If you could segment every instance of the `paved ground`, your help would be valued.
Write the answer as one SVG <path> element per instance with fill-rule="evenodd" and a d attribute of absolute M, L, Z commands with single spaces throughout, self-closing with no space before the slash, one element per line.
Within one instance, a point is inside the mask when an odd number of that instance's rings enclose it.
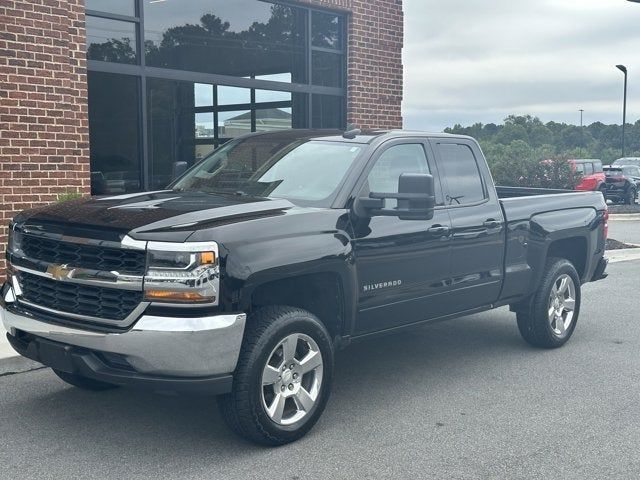
<path fill-rule="evenodd" d="M 634 220 L 619 220 L 611 221 L 609 225 L 610 229 L 609 232 L 609 236 L 614 239 L 627 243 L 640 244 L 640 219 L 636 219 Z"/>
<path fill-rule="evenodd" d="M 640 474 L 640 355 L 640 324 L 637 313 L 639 261 L 613 264 L 609 280 L 585 286 L 581 322 L 571 342 L 560 350 L 544 351 L 529 348 L 520 338 L 512 315 L 503 309 L 353 346 L 339 355 L 335 387 L 326 413 L 311 434 L 298 443 L 277 449 L 264 449 L 246 443 L 229 434 L 210 399 L 164 397 L 124 390 L 93 394 L 65 386 L 47 369 L 0 377 L 0 477 L 27 479 L 88 478 L 223 479 L 432 478 L 638 478 Z"/>

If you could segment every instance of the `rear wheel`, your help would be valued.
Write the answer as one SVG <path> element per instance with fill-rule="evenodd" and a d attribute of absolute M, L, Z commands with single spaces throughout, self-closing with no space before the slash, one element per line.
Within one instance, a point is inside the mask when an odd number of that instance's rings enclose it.
<path fill-rule="evenodd" d="M 575 329 L 579 314 L 581 297 L 580 282 L 579 276 L 572 263 L 565 259 L 551 258 L 547 261 L 540 287 L 527 306 L 517 312 L 517 322 L 522 337 L 531 345 L 544 348 L 556 348 L 565 344 L 572 335 Z"/>
<path fill-rule="evenodd" d="M 78 388 L 91 391 L 103 391 L 118 388 L 118 386 L 110 383 L 103 382 L 86 377 L 57 370 L 53 370 L 56 375 L 65 382 Z"/>
<path fill-rule="evenodd" d="M 632 205 L 636 203 L 637 191 L 635 188 L 630 188 L 627 193 L 625 200 L 625 204 L 630 205 Z"/>
<path fill-rule="evenodd" d="M 233 392 L 219 398 L 219 404 L 225 420 L 235 432 L 251 441 L 261 444 L 275 446 L 295 441 L 306 434 L 318 420 L 324 409 L 330 393 L 333 362 L 333 350 L 330 336 L 323 324 L 309 312 L 300 309 L 287 307 L 269 307 L 260 310 L 250 317 L 246 335 L 234 377 Z"/>

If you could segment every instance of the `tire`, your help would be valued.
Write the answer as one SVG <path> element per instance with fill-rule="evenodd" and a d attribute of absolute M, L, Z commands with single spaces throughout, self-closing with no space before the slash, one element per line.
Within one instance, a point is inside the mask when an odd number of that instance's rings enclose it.
<path fill-rule="evenodd" d="M 626 195 L 624 203 L 628 205 L 632 205 L 636 203 L 637 191 L 635 188 L 630 188 Z"/>
<path fill-rule="evenodd" d="M 580 279 L 576 270 L 572 263 L 565 259 L 551 257 L 547 260 L 539 289 L 525 308 L 517 312 L 517 322 L 519 330 L 524 340 L 534 347 L 547 348 L 557 348 L 563 346 L 573 334 L 579 317 L 581 297 Z M 558 299 L 556 302 L 556 292 L 558 292 Z M 570 280 L 565 283 L 565 279 Z"/>
<path fill-rule="evenodd" d="M 86 377 L 57 370 L 53 370 L 56 375 L 65 382 L 75 387 L 90 391 L 104 391 L 112 389 L 120 388 L 116 385 L 96 380 Z"/>
<path fill-rule="evenodd" d="M 218 398 L 220 409 L 229 427 L 240 436 L 255 443 L 270 446 L 277 446 L 292 442 L 304 436 L 315 424 L 324 410 L 330 394 L 333 365 L 333 348 L 330 336 L 323 324 L 312 314 L 304 310 L 288 307 L 267 307 L 257 311 L 249 317 L 245 335 L 234 377 L 232 392 Z M 304 371 L 317 363 L 319 358 L 320 364 L 312 370 Z"/>

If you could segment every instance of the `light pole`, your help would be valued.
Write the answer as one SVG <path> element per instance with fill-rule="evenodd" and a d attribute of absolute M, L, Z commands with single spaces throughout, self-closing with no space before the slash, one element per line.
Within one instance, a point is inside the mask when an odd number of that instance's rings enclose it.
<path fill-rule="evenodd" d="M 627 92 L 627 80 L 628 72 L 626 66 L 622 65 L 616 65 L 616 68 L 623 72 L 624 76 L 624 91 L 623 110 L 623 114 L 622 137 L 622 157 L 625 158 L 625 138 L 626 116 Z"/>
<path fill-rule="evenodd" d="M 583 115 L 584 109 L 582 109 L 578 110 L 580 111 L 580 126 L 583 127 Z M 637 0 L 639 1 L 640 1 L 640 0 Z"/>

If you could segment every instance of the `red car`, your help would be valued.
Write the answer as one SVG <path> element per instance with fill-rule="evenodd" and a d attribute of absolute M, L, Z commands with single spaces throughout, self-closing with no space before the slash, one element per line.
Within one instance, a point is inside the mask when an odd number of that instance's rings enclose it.
<path fill-rule="evenodd" d="M 604 194 L 607 188 L 606 183 L 606 177 L 603 171 L 603 165 L 601 160 L 595 159 L 576 159 L 569 161 L 574 171 L 578 173 L 582 176 L 581 182 L 576 186 L 576 190 L 583 191 L 600 191 Z"/>

